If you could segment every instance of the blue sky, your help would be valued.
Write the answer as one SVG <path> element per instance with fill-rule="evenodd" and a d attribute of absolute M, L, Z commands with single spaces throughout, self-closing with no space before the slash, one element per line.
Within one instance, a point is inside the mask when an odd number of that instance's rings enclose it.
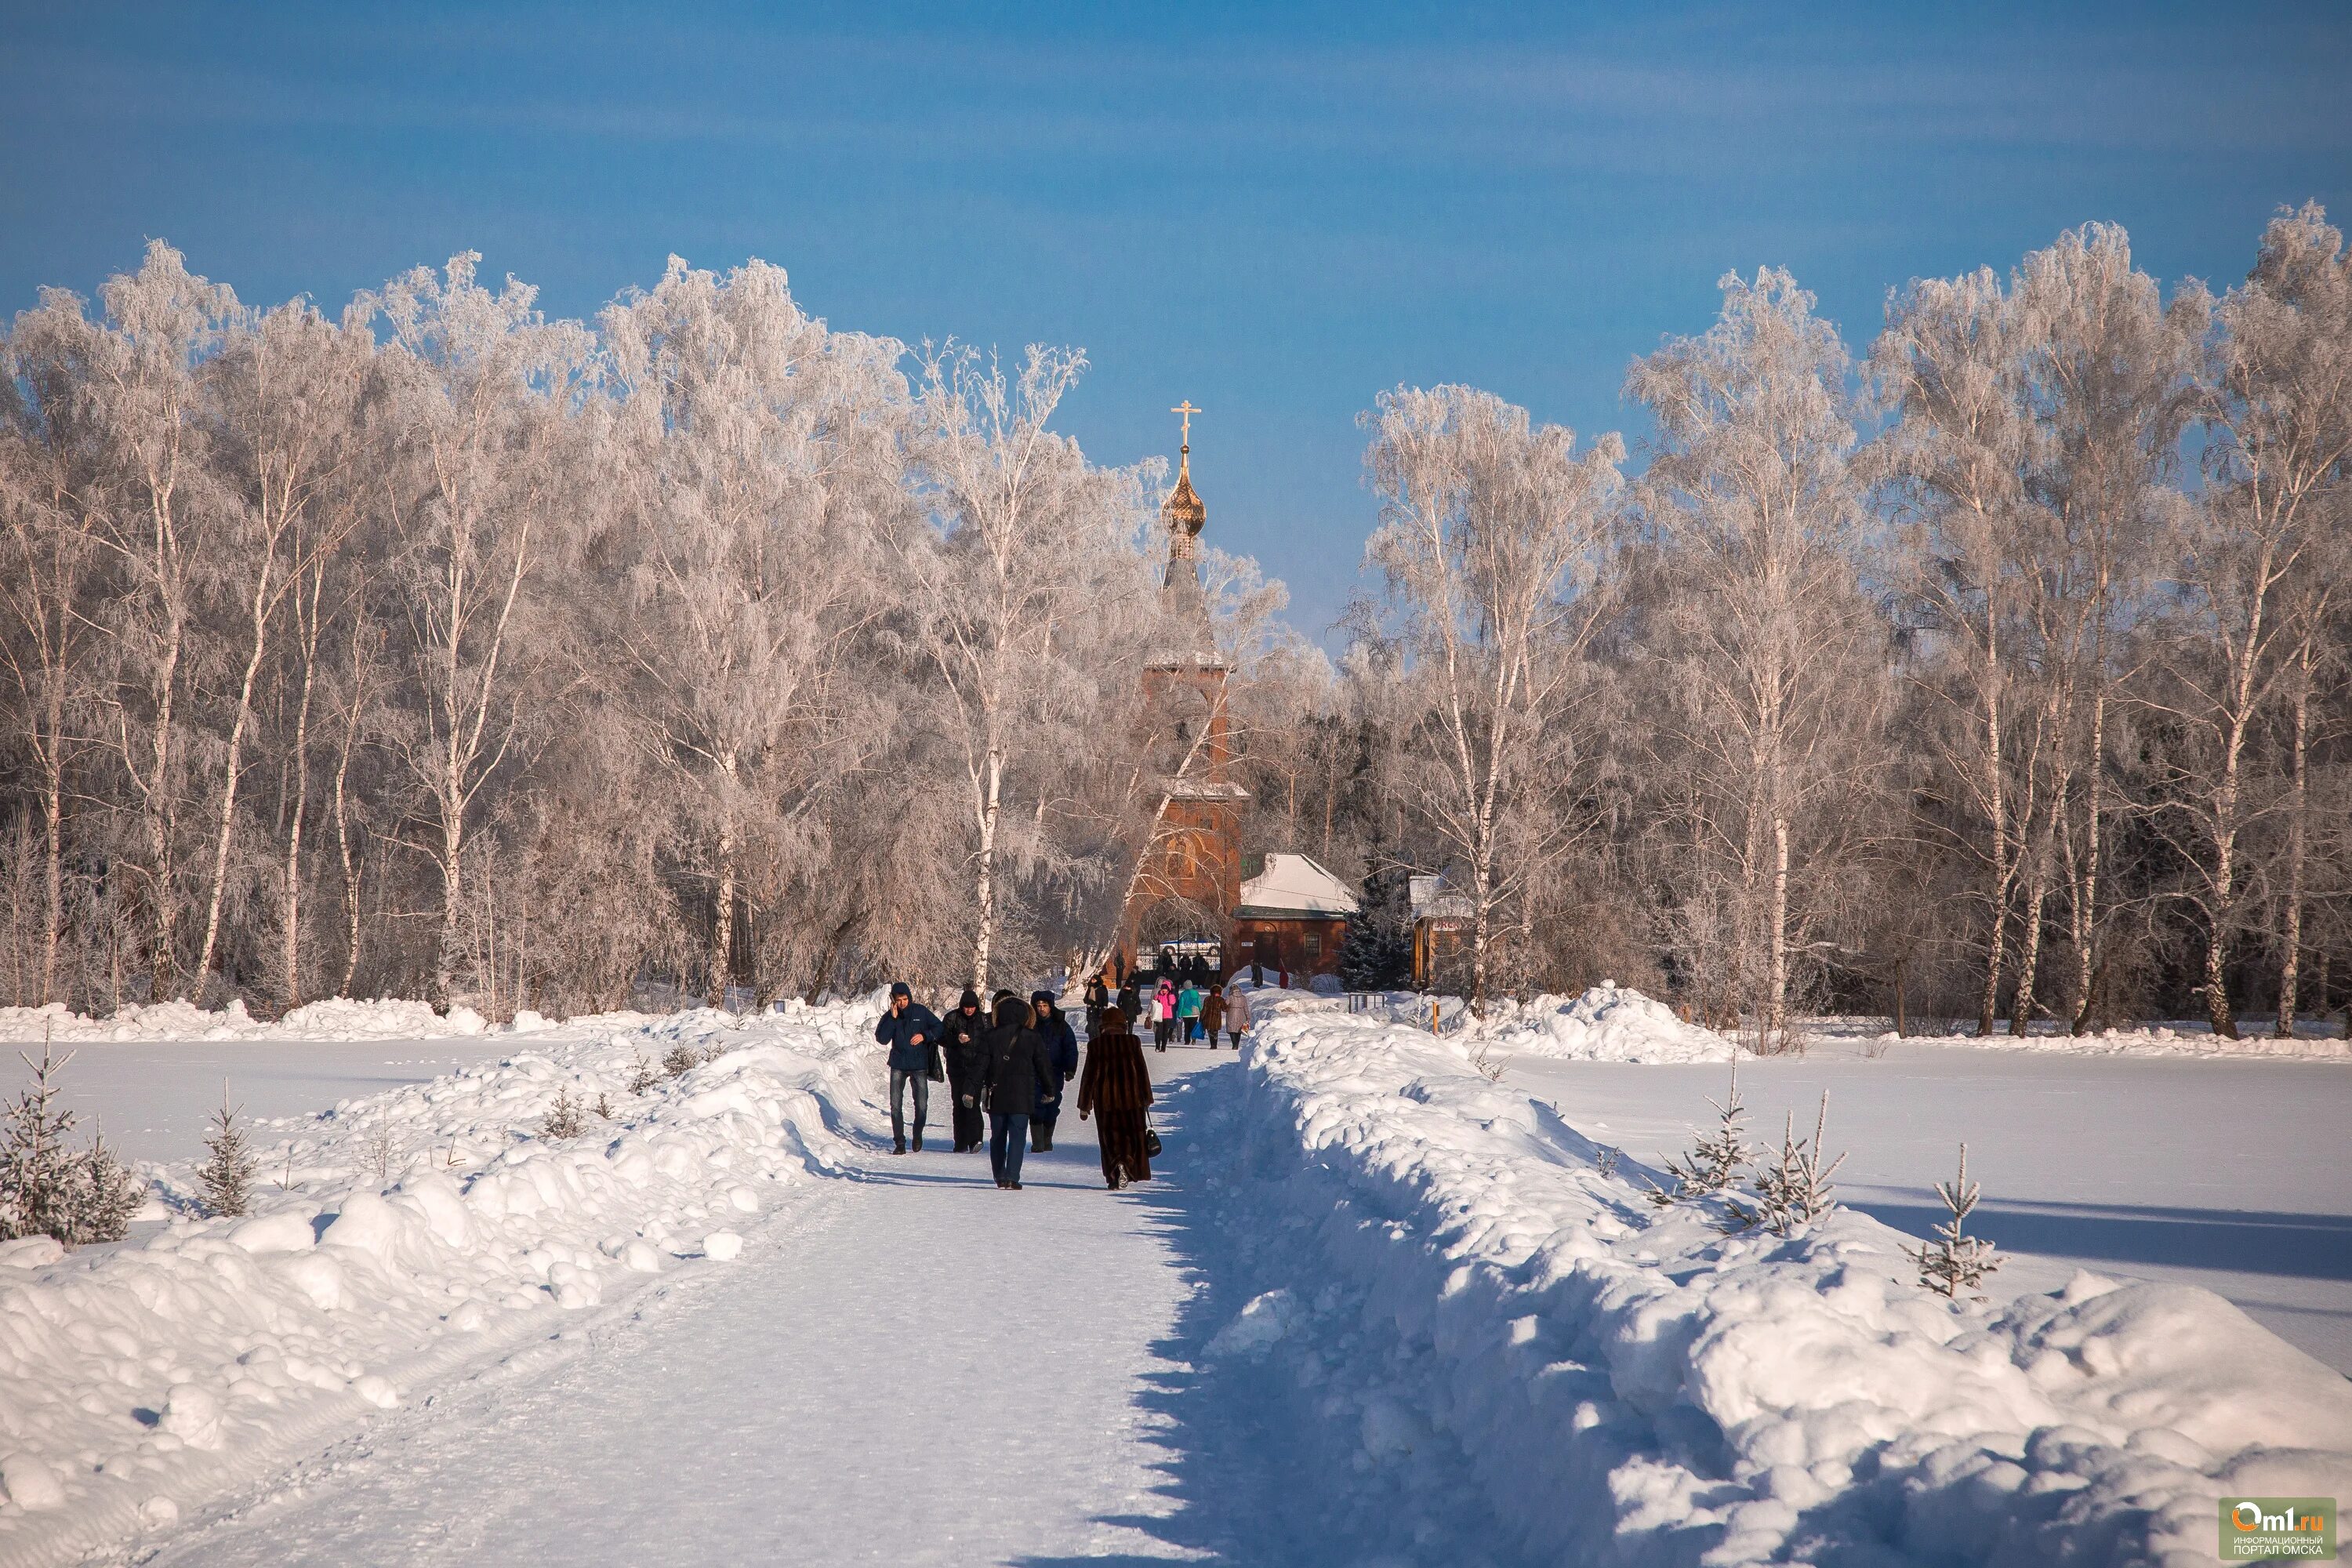
<path fill-rule="evenodd" d="M 551 312 L 585 316 L 623 286 L 656 280 L 669 252 L 722 268 L 754 254 L 788 268 L 803 304 L 840 326 L 900 336 L 1083 345 L 1095 363 L 1065 422 L 1100 461 L 1173 452 L 1173 402 L 1199 403 L 1194 458 L 1213 542 L 1258 557 L 1294 586 L 1294 619 L 1320 633 L 1344 605 L 1371 516 L 1354 416 L 1386 385 L 1465 379 L 1585 431 L 1640 427 L 1616 394 L 1630 358 L 1709 321 L 1724 269 L 1789 265 L 1860 348 L 1895 284 L 2017 258 L 2089 219 L 2125 223 L 2143 264 L 2162 276 L 2238 277 L 2275 206 L 2315 197 L 2352 219 L 2352 5 L 1255 5 L 1171 0 L 1150 6 L 6 6 L 0 31 L 0 310 L 24 309 L 45 283 L 87 291 L 160 235 L 250 301 L 307 292 L 331 307 L 403 267 L 476 247 L 487 271 L 536 282 Z"/>

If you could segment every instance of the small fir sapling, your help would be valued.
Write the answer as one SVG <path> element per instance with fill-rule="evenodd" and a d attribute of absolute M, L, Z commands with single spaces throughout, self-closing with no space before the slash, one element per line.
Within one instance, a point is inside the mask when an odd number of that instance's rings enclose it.
<path fill-rule="evenodd" d="M 106 1148 L 101 1135 L 94 1134 L 91 1146 L 74 1164 L 72 1199 L 69 1207 L 72 1234 L 58 1237 L 68 1246 L 75 1246 L 121 1239 L 145 1198 L 144 1186 L 133 1172 Z"/>
<path fill-rule="evenodd" d="M 543 1121 L 542 1135 L 550 1139 L 559 1140 L 577 1137 L 585 1132 L 587 1126 L 583 1107 L 566 1087 L 559 1089 L 556 1099 Z"/>
<path fill-rule="evenodd" d="M 1784 1142 L 1771 1163 L 1759 1165 L 1753 1184 L 1757 1201 L 1753 1207 L 1737 1198 L 1729 1203 L 1727 1217 L 1721 1228 L 1729 1235 L 1759 1226 L 1785 1238 L 1826 1215 L 1837 1206 L 1831 1178 L 1847 1157 L 1843 1152 L 1824 1169 L 1822 1163 L 1828 1094 L 1822 1095 L 1814 1137 L 1809 1141 L 1794 1139 L 1792 1113 L 1784 1122 Z"/>
<path fill-rule="evenodd" d="M 681 1041 L 672 1046 L 663 1058 L 662 1065 L 668 1076 L 677 1077 L 702 1064 L 702 1055 L 692 1046 Z"/>
<path fill-rule="evenodd" d="M 228 1086 L 225 1079 L 223 1102 L 205 1143 L 209 1156 L 195 1173 L 207 1208 L 217 1216 L 239 1216 L 250 1212 L 251 1185 L 258 1165 L 243 1131 L 236 1123 L 242 1107 L 232 1109 L 228 1100 Z"/>
<path fill-rule="evenodd" d="M 650 1090 L 658 1080 L 658 1075 L 651 1062 L 640 1051 L 635 1054 L 632 1075 L 627 1085 L 628 1091 L 633 1094 L 643 1094 Z"/>
<path fill-rule="evenodd" d="M 1958 1170 L 1953 1184 L 1936 1183 L 1936 1192 L 1951 1215 L 1948 1222 L 1934 1228 L 1933 1238 L 1918 1247 L 1904 1249 L 1919 1265 L 1921 1285 L 1954 1299 L 1964 1289 L 1973 1289 L 2000 1267 L 2001 1260 L 1995 1247 L 1984 1238 L 1964 1235 L 1964 1225 L 1979 1201 L 1979 1187 L 1967 1179 L 1965 1142 L 1959 1145 Z"/>
<path fill-rule="evenodd" d="M 1664 1171 L 1675 1179 L 1671 1190 L 1650 1185 L 1649 1200 L 1661 1208 L 1675 1202 L 1718 1194 L 1731 1188 L 1758 1151 L 1747 1142 L 1744 1133 L 1746 1109 L 1738 1095 L 1736 1056 L 1728 1092 L 1725 1101 L 1707 1100 L 1718 1112 L 1718 1127 L 1713 1134 L 1701 1136 L 1687 1155 L 1664 1161 Z"/>
<path fill-rule="evenodd" d="M 139 1181 L 96 1137 L 89 1149 L 74 1153 L 66 1143 L 75 1117 L 57 1105 L 58 1076 L 73 1057 L 55 1060 L 45 1037 L 44 1056 L 37 1064 L 24 1057 L 34 1080 L 8 1110 L 0 1139 L 0 1241 L 47 1234 L 68 1247 L 120 1239 L 144 1196 Z"/>
<path fill-rule="evenodd" d="M 609 1094 L 601 1089 L 593 1107 L 595 1114 L 601 1119 L 608 1121 L 614 1119 L 615 1113 L 610 1102 Z"/>

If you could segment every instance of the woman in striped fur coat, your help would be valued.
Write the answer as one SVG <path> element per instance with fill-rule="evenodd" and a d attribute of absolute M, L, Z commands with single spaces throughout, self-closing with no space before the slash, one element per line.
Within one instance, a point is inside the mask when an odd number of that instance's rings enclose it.
<path fill-rule="evenodd" d="M 1078 1110 L 1081 1121 L 1098 1111 L 1097 1133 L 1103 1169 L 1108 1187 L 1115 1191 L 1127 1183 L 1150 1179 L 1151 1174 L 1146 1147 L 1146 1113 L 1154 1098 L 1140 1042 L 1129 1029 L 1124 1012 L 1114 1006 L 1104 1011 L 1100 1031 L 1090 1038 L 1079 1086 Z"/>

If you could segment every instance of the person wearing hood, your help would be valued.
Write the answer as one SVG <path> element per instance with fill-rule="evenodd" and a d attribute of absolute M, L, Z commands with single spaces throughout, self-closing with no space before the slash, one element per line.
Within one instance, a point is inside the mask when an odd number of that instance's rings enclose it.
<path fill-rule="evenodd" d="M 1111 993 L 1104 974 L 1098 973 L 1088 980 L 1082 993 L 1087 1027 L 1089 1037 L 1098 1027 L 1102 1011 L 1112 1003 Z"/>
<path fill-rule="evenodd" d="M 984 1140 L 979 1087 L 985 1056 L 980 1041 L 990 1025 L 975 992 L 968 988 L 962 992 L 957 1006 L 939 1025 L 951 1100 L 954 1152 L 961 1152 L 979 1148 Z"/>
<path fill-rule="evenodd" d="M 930 1054 L 942 1031 L 939 1018 L 927 1008 L 913 1001 L 909 985 L 900 981 L 890 985 L 888 1006 L 876 1025 L 875 1039 L 888 1046 L 891 1114 L 896 1154 L 906 1154 L 908 1145 L 903 1112 L 907 1087 L 913 1086 L 913 1148 L 919 1152 L 927 1117 Z"/>
<path fill-rule="evenodd" d="M 1040 1099 L 1050 1093 L 1058 1096 L 1060 1083 L 1045 1042 L 1035 1027 L 1033 1007 L 1009 994 L 1001 996 L 995 1006 L 993 1026 L 982 1037 L 985 1054 L 982 1088 L 989 1116 L 991 1161 L 999 1187 L 1021 1191 L 1021 1172 L 1027 1142 L 1028 1121 Z"/>
<path fill-rule="evenodd" d="M 1131 1026 L 1143 1017 L 1140 983 L 1131 974 L 1121 982 L 1113 1003 L 1120 1011 L 1128 1025 Z M 1099 1025 L 1089 1028 L 1089 1038 L 1099 1030 Z"/>
<path fill-rule="evenodd" d="M 1237 978 L 1227 989 L 1223 1020 L 1224 1026 L 1229 1033 L 1233 1046 L 1237 1050 L 1243 1036 L 1252 1027 L 1252 1013 L 1248 991 Z"/>
<path fill-rule="evenodd" d="M 1089 1042 L 1078 1092 L 1078 1111 L 1081 1121 L 1099 1111 L 1097 1132 L 1102 1167 L 1108 1188 L 1115 1191 L 1128 1183 L 1151 1178 L 1147 1144 L 1147 1113 L 1154 1097 L 1140 1041 L 1129 1028 L 1124 1012 L 1115 1007 L 1105 1012 L 1102 1033 Z"/>
<path fill-rule="evenodd" d="M 1065 1086 L 1079 1071 L 1080 1057 L 1075 1031 L 1066 1015 L 1058 1008 L 1054 992 L 1041 989 L 1033 994 L 1032 1005 L 1035 1015 L 1035 1029 L 1045 1043 L 1054 1072 L 1051 1095 L 1041 1095 L 1029 1118 L 1032 1152 L 1050 1152 Z"/>
<path fill-rule="evenodd" d="M 1171 979 L 1164 976 L 1160 979 L 1150 1005 L 1153 1019 L 1155 1048 L 1164 1052 L 1174 1031 L 1178 994 Z"/>

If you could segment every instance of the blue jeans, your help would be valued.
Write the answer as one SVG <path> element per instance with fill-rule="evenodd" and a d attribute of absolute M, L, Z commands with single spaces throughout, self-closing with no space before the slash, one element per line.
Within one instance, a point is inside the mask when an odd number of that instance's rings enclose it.
<path fill-rule="evenodd" d="M 996 1180 L 1001 1183 L 1019 1182 L 1027 1143 L 1027 1127 L 1030 1117 L 1025 1113 L 991 1113 L 989 1117 L 991 1127 L 990 1152 L 992 1165 Z"/>
<path fill-rule="evenodd" d="M 894 1141 L 902 1141 L 906 1135 L 902 1111 L 906 1088 L 910 1085 L 913 1090 L 915 1134 L 919 1137 L 926 1124 L 929 1095 L 929 1083 L 925 1071 L 893 1068 L 889 1071 L 891 1111 Z"/>

